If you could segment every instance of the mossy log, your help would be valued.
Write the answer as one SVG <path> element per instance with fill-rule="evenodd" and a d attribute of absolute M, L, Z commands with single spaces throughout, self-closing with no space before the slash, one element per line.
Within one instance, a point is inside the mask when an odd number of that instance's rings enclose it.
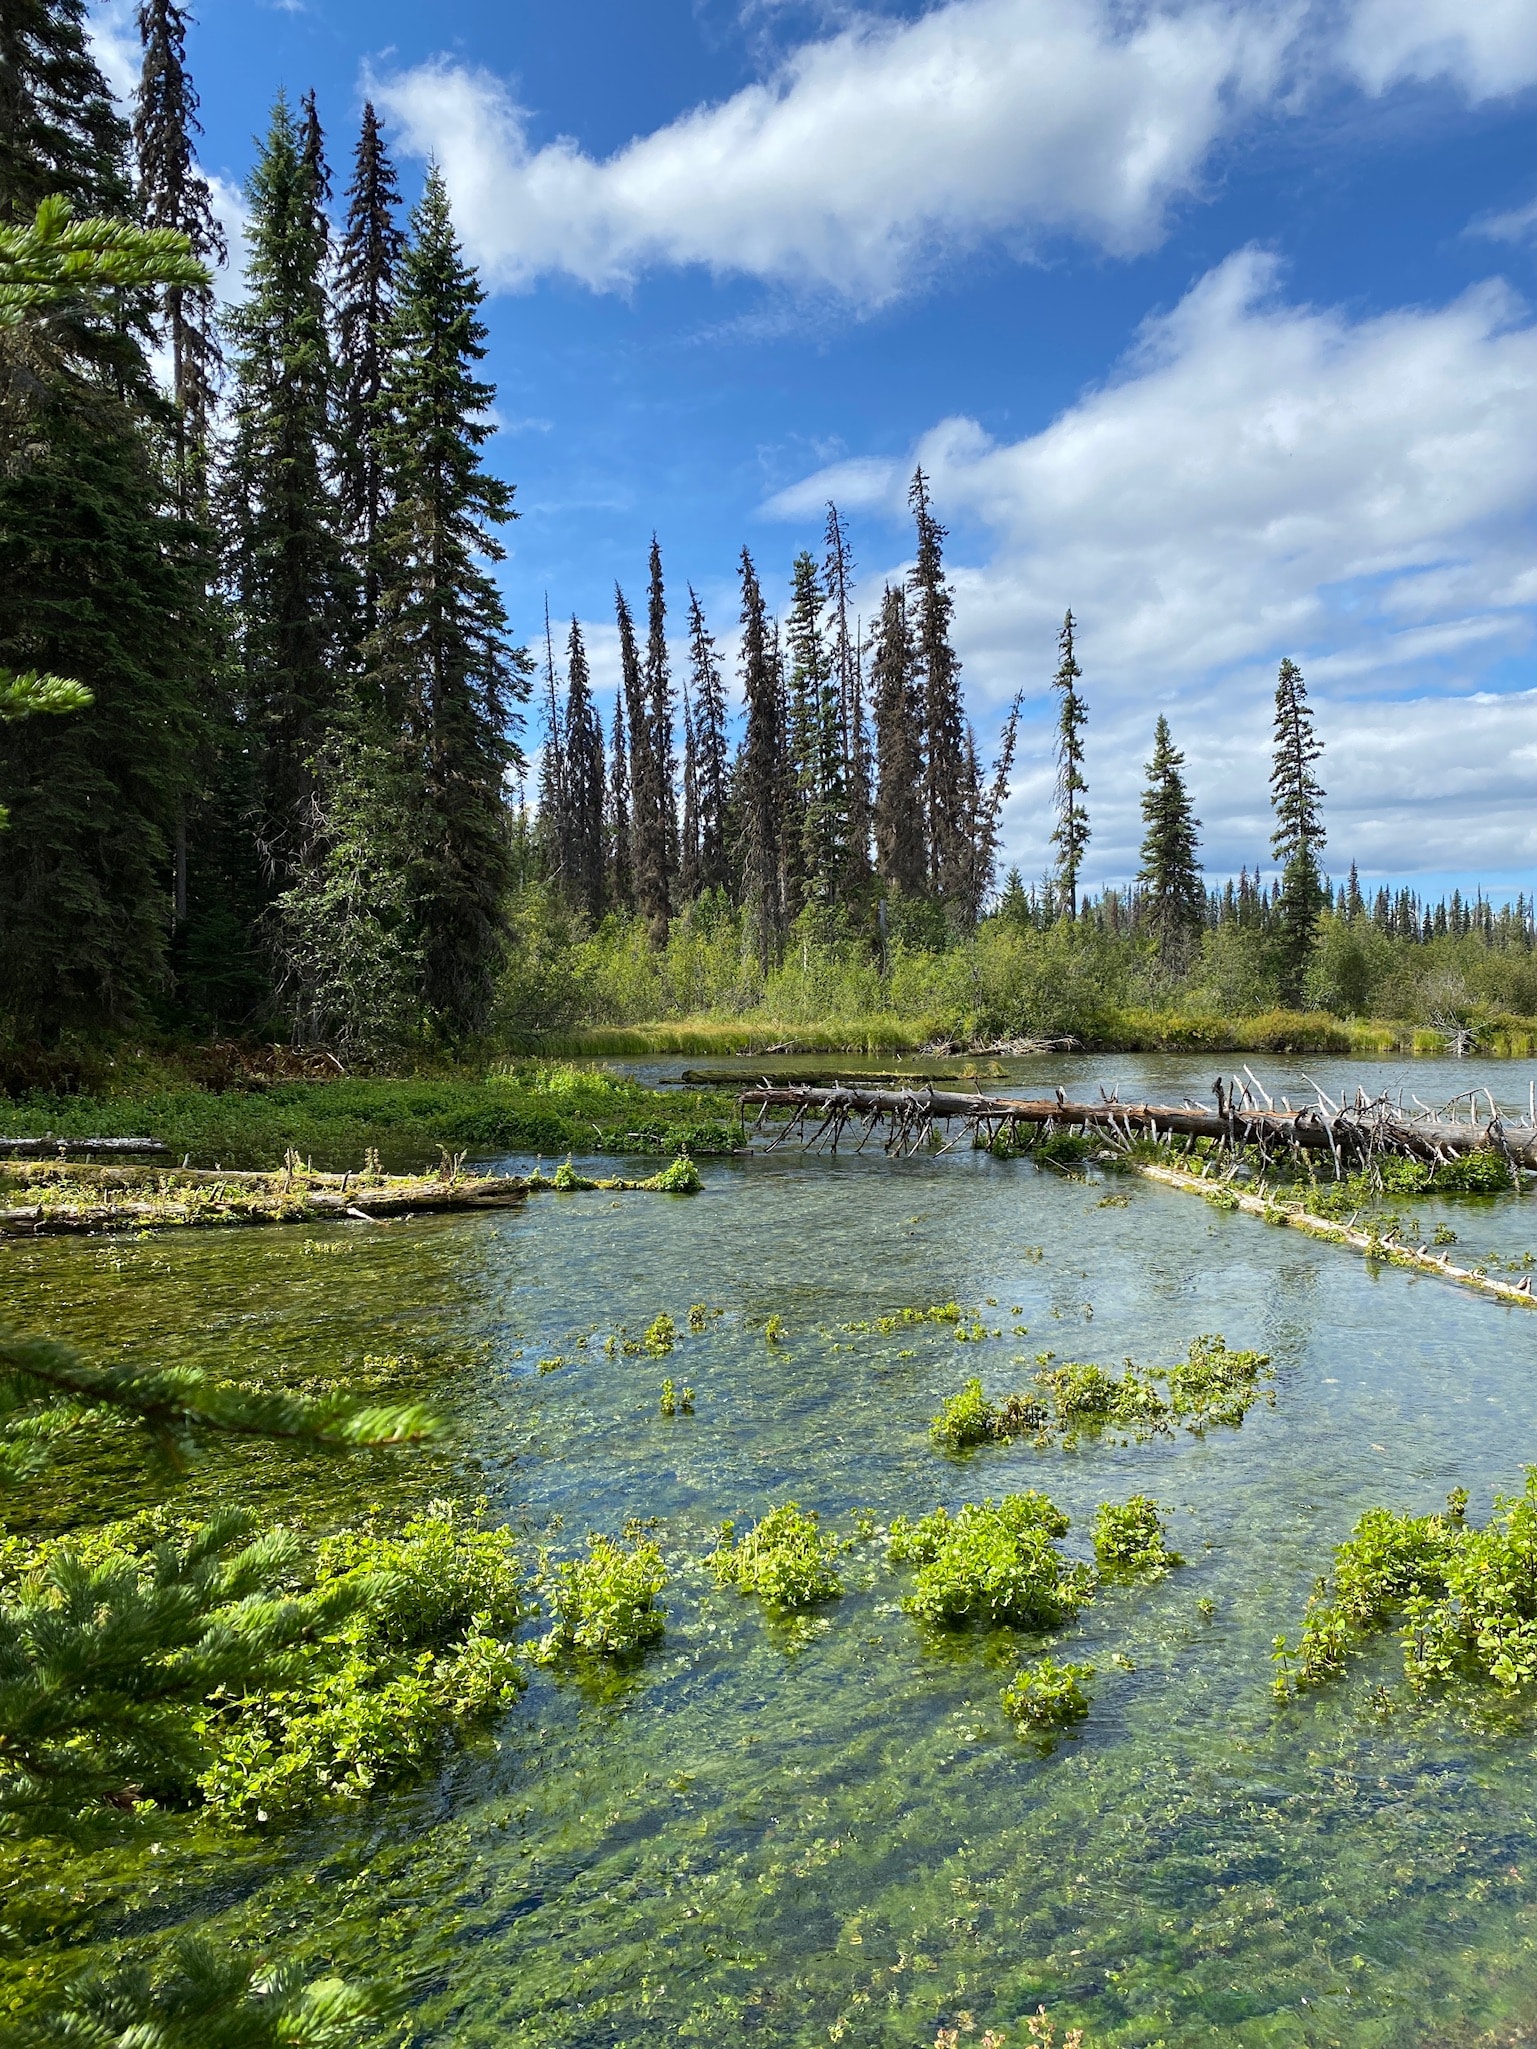
<path fill-rule="evenodd" d="M 529 1184 L 515 1176 L 467 1176 L 457 1171 L 419 1176 L 325 1174 L 294 1166 L 270 1172 L 82 1166 L 50 1161 L 47 1165 L 0 1166 L 0 1234 L 11 1236 L 101 1232 L 127 1228 L 218 1226 L 351 1220 L 368 1222 L 433 1213 L 507 1209 L 525 1203 Z"/>

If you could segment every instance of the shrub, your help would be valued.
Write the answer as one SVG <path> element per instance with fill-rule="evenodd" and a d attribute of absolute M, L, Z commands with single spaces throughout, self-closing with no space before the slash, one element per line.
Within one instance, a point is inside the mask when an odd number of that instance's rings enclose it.
<path fill-rule="evenodd" d="M 1048 1656 L 1022 1667 L 1000 1696 L 1003 1709 L 1020 1729 L 1034 1732 L 1055 1730 L 1087 1716 L 1091 1702 L 1083 1687 L 1095 1670 L 1090 1664 L 1062 1664 Z"/>
<path fill-rule="evenodd" d="M 657 1544 L 639 1532 L 629 1530 L 619 1539 L 597 1534 L 588 1537 L 588 1555 L 559 1564 L 551 1576 L 551 1600 L 555 1624 L 540 1641 L 533 1655 L 542 1665 L 581 1655 L 621 1659 L 635 1656 L 665 1632 L 665 1612 L 657 1598 L 667 1584 L 666 1568 Z"/>
<path fill-rule="evenodd" d="M 1088 1567 L 1065 1560 L 1053 1541 L 1066 1533 L 1070 1520 L 1045 1497 L 1031 1489 L 1022 1494 L 963 1505 L 953 1519 L 943 1507 L 914 1521 L 898 1516 L 892 1523 L 888 1548 L 890 1561 L 917 1565 L 913 1590 L 902 1603 L 908 1611 L 936 1625 L 980 1621 L 1033 1629 L 1052 1628 L 1069 1619 L 1092 1597 L 1092 1575 Z"/>
<path fill-rule="evenodd" d="M 738 1540 L 732 1522 L 722 1525 L 719 1544 L 709 1559 L 718 1583 L 733 1585 L 741 1595 L 757 1594 L 768 1607 L 789 1613 L 841 1596 L 844 1587 L 834 1564 L 839 1548 L 836 1538 L 821 1531 L 816 1511 L 804 1511 L 792 1500 L 775 1507 Z"/>
<path fill-rule="evenodd" d="M 1149 1497 L 1138 1494 L 1124 1504 L 1102 1503 L 1097 1511 L 1092 1533 L 1096 1559 L 1102 1573 L 1126 1576 L 1159 1575 L 1185 1561 L 1168 1548 L 1157 1502 Z"/>

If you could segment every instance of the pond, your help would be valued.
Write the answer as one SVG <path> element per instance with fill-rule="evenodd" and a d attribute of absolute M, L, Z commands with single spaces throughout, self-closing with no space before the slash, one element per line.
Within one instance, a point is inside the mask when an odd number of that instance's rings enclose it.
<path fill-rule="evenodd" d="M 666 1639 L 638 1666 L 597 1683 L 537 1671 L 515 1712 L 433 1783 L 269 1843 L 184 1830 L 121 1869 L 131 1902 L 104 1938 L 190 1923 L 402 1986 L 419 2043 L 608 2049 L 669 2041 L 926 2049 L 940 2027 L 1000 2029 L 1017 2045 L 1038 2005 L 1100 2044 L 1405 2044 L 1527 2041 L 1537 2027 L 1537 1796 L 1531 1726 L 1493 1726 L 1462 1707 L 1409 1703 L 1391 1638 L 1334 1688 L 1284 1706 L 1270 1695 L 1272 1637 L 1293 1630 L 1332 1548 L 1371 1504 L 1430 1511 L 1460 1484 L 1477 1521 L 1537 1456 L 1537 1318 L 1135 1180 L 1069 1176 L 961 1151 L 912 1159 L 765 1157 L 708 1163 L 701 1197 L 541 1196 L 522 1213 L 318 1232 L 259 1230 L 113 1243 L 50 1241 L 7 1252 L 7 1314 L 108 1355 L 194 1362 L 244 1379 L 304 1358 L 321 1377 L 390 1351 L 438 1360 L 433 1398 L 459 1425 L 452 1453 L 338 1469 L 267 1454 L 210 1460 L 184 1491 L 190 1509 L 235 1492 L 318 1522 L 395 1491 L 469 1486 L 537 1550 L 652 1517 L 671 1569 Z M 1111 1587 L 1042 1649 L 1095 1666 L 1090 1716 L 1052 1748 L 1020 1740 L 997 1701 L 1018 1644 L 1009 1633 L 930 1635 L 899 1607 L 906 1582 L 872 1542 L 846 1554 L 846 1596 L 790 1625 L 714 1585 L 702 1564 L 719 1524 L 793 1497 L 835 1529 L 1028 1487 L 1041 1488 L 1074 1518 L 1066 1549 L 1084 1557 L 1096 1503 L 1154 1494 L 1186 1565 L 1152 1585 Z M 932 1413 L 974 1373 L 996 1394 L 1028 1381 L 1037 1355 L 1165 1368 L 1210 1331 L 1271 1355 L 1276 1396 L 1237 1428 L 1130 1444 L 1000 1445 L 951 1461 L 928 1443 Z M 1440 1198 L 1422 1208 L 1478 1251 L 1537 1245 L 1531 1200 Z M 1123 1096 L 1210 1091 L 1205 1064 L 1127 1059 L 1027 1065 L 1041 1079 L 1121 1081 Z M 603 1351 L 603 1339 L 699 1301 L 723 1312 L 666 1360 Z M 962 1345 L 952 1325 L 850 1332 L 903 1306 L 955 1301 L 978 1310 L 992 1337 Z M 1468 1062 L 1394 1067 L 1429 1102 L 1483 1078 Z M 694 1386 L 693 1415 L 659 1414 L 663 1373 Z M 1490 1065 L 1497 1098 L 1524 1105 L 1528 1070 Z M 135 1507 L 141 1483 L 108 1462 L 95 1474 Z M 1346 1068 L 1305 1064 L 1329 1088 Z"/>

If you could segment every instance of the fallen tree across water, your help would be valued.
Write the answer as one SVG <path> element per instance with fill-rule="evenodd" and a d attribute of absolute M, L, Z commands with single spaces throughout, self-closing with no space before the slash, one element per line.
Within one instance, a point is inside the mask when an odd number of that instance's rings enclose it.
<path fill-rule="evenodd" d="M 1020 1099 L 932 1088 L 869 1088 L 852 1081 L 821 1087 L 766 1082 L 740 1092 L 739 1104 L 759 1106 L 758 1129 L 772 1109 L 789 1113 L 775 1146 L 798 1136 L 807 1148 L 835 1151 L 852 1125 L 858 1132 L 857 1152 L 879 1131 L 888 1155 L 912 1154 L 928 1142 L 937 1125 L 962 1127 L 949 1145 L 969 1136 L 978 1146 L 996 1148 L 1003 1142 L 1024 1150 L 1059 1132 L 1095 1134 L 1114 1151 L 1128 1152 L 1141 1138 L 1161 1144 L 1184 1139 L 1192 1152 L 1200 1141 L 1231 1152 L 1254 1148 L 1262 1166 L 1277 1158 L 1327 1154 L 1336 1178 L 1388 1156 L 1437 1166 L 1478 1151 L 1498 1153 L 1515 1168 L 1537 1169 L 1537 1116 L 1522 1124 L 1507 1124 L 1486 1089 L 1469 1090 L 1439 1111 L 1383 1094 L 1335 1100 L 1314 1083 L 1315 1100 L 1296 1109 L 1283 1097 L 1280 1106 L 1250 1076 L 1246 1082 L 1216 1080 L 1214 1109 L 1187 1097 L 1180 1106 L 1127 1103 L 1101 1088 L 1099 1102 L 1070 1102 L 1059 1087 L 1050 1098 Z"/>

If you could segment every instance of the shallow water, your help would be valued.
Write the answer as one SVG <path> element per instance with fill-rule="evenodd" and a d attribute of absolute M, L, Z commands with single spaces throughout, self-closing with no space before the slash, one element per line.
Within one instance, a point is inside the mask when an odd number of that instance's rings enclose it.
<path fill-rule="evenodd" d="M 457 1447 L 413 1472 L 233 1458 L 200 1469 L 188 1505 L 242 1491 L 319 1519 L 390 1487 L 473 1484 L 538 1544 L 575 1548 L 585 1531 L 653 1515 L 673 1569 L 666 1641 L 636 1670 L 600 1686 L 539 1674 L 496 1738 L 425 1787 L 270 1847 L 167 1836 L 167 1856 L 121 1925 L 129 1934 L 188 1920 L 407 1985 L 418 2041 L 440 2045 L 931 2044 L 938 2025 L 1004 2028 L 1015 2045 L 1038 2004 L 1104 2043 L 1368 2044 L 1524 2040 L 1537 2023 L 1537 1793 L 1531 1732 L 1373 1696 L 1397 1671 L 1392 1644 L 1304 1707 L 1272 1702 L 1268 1651 L 1358 1513 L 1378 1501 L 1423 1511 L 1463 1484 L 1476 1519 L 1537 1453 L 1537 1319 L 1145 1183 L 1073 1178 L 964 1153 L 911 1160 L 766 1158 L 708 1165 L 700 1198 L 541 1196 L 524 1213 L 316 1233 L 280 1230 L 28 1247 L 5 1266 L 8 1313 L 111 1353 L 196 1361 L 244 1376 L 303 1357 L 323 1376 L 372 1351 L 445 1357 L 434 1395 L 460 1422 Z M 1155 1493 L 1188 1564 L 1152 1588 L 1108 1590 L 1051 1648 L 1096 1665 L 1091 1717 L 1050 1752 L 1019 1741 L 997 1707 L 1011 1639 L 925 1636 L 898 1606 L 903 1584 L 872 1545 L 849 1556 L 849 1595 L 794 1629 L 711 1587 L 698 1563 L 720 1522 L 792 1496 L 836 1524 L 1037 1485 L 1071 1512 L 1080 1549 L 1096 1502 Z M 1140 1445 L 989 1449 L 956 1463 L 929 1448 L 928 1417 L 973 1372 L 995 1393 L 1026 1379 L 1036 1354 L 1168 1366 L 1202 1330 L 1272 1354 L 1277 1397 L 1237 1430 Z M 602 1338 L 702 1300 L 726 1312 L 666 1360 L 604 1355 Z M 943 1326 L 855 1337 L 843 1324 L 954 1297 L 1004 1335 L 964 1346 Z M 1440 1201 L 1464 1245 L 1531 1245 L 1531 1201 Z M 693 1417 L 657 1414 L 663 1373 L 695 1386 Z M 1140 1062 L 1147 1083 L 1193 1086 L 1191 1063 Z M 771 1348 L 760 1324 L 777 1311 L 788 1336 Z"/>

